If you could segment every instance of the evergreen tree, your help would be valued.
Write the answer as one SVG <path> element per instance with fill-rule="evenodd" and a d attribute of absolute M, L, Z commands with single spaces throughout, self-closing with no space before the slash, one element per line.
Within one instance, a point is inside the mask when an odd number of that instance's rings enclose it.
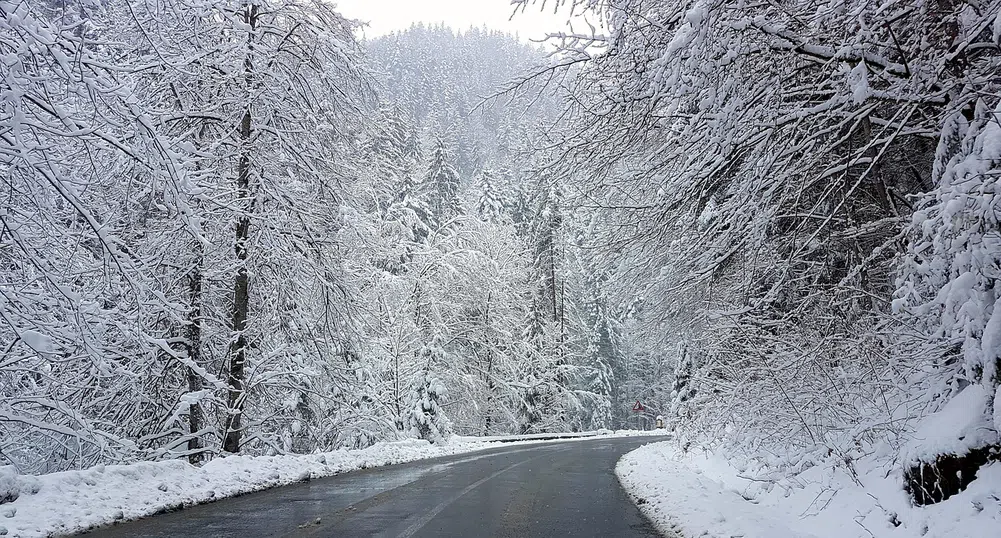
<path fill-rule="evenodd" d="M 427 361 L 419 377 L 414 384 L 411 400 L 408 423 L 412 431 L 418 438 L 427 440 L 434 444 L 440 444 L 446 442 L 451 435 L 451 423 L 441 407 L 441 401 L 448 395 L 442 382 L 431 373 L 432 354 L 441 353 L 426 347 L 421 353 L 422 359 Z"/>
<path fill-rule="evenodd" d="M 479 195 L 476 204 L 476 211 L 480 218 L 492 222 L 500 222 L 503 217 L 504 205 L 502 194 L 498 186 L 498 178 L 492 170 L 484 168 L 480 173 L 477 180 Z"/>
<path fill-rule="evenodd" d="M 686 418 L 685 404 L 691 400 L 697 393 L 692 383 L 696 367 L 694 354 L 690 351 L 688 343 L 680 342 L 677 348 L 677 361 L 671 391 L 671 408 L 669 420 L 676 425 Z"/>
<path fill-rule="evenodd" d="M 444 141 L 440 138 L 435 138 L 432 144 L 425 184 L 429 194 L 431 210 L 434 221 L 438 226 L 442 226 L 457 216 L 462 212 L 459 195 L 460 185 L 460 178 L 452 163 L 451 156 L 447 149 Z"/>

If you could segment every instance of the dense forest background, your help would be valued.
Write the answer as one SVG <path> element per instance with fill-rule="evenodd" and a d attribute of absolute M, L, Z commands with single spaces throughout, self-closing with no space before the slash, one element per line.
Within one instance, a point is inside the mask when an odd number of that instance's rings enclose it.
<path fill-rule="evenodd" d="M 352 37 L 352 24 L 321 2 L 278 2 L 252 6 L 236 2 L 3 2 L 4 114 L 3 342 L 0 455 L 24 472 L 42 472 L 138 459 L 188 457 L 193 463 L 225 452 L 280 453 L 363 446 L 410 435 L 441 442 L 453 432 L 470 435 L 577 430 L 621 426 L 626 417 L 613 368 L 618 367 L 615 323 L 592 264 L 575 243 L 582 224 L 566 217 L 560 189 L 535 169 L 532 152 L 560 109 L 555 92 L 505 92 L 503 86 L 549 61 L 539 49 L 497 32 L 419 26 L 360 46 Z"/>
<path fill-rule="evenodd" d="M 912 444 L 915 425 L 965 391 L 977 434 L 967 448 L 995 447 L 1001 427 L 1001 240 L 998 183 L 1001 172 L 1001 6 L 998 1 L 780 2 L 563 0 L 547 6 L 586 10 L 599 22 L 589 34 L 555 36 L 544 49 L 489 30 L 419 26 L 362 44 L 332 4 L 306 0 L 0 0 L 0 423 L 0 461 L 29 473 L 145 459 L 187 458 L 194 463 L 229 452 L 264 454 L 325 450 L 411 436 L 439 442 L 450 436 L 640 427 L 660 413 L 683 440 L 762 456 L 777 469 L 801 469 L 806 461 L 844 465 L 877 451 L 896 463 L 934 462 L 938 453 Z M 542 1 L 516 0 L 515 8 L 546 8 Z M 638 399 L 648 411 L 630 413 Z"/>

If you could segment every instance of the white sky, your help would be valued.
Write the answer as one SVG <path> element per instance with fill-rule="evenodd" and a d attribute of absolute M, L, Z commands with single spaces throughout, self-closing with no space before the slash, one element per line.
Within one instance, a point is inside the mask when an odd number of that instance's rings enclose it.
<path fill-rule="evenodd" d="M 568 9 L 562 9 L 558 15 L 553 13 L 553 0 L 548 1 L 544 14 L 538 6 L 531 6 L 523 13 L 519 12 L 511 19 L 512 8 L 510 0 L 332 0 L 342 14 L 348 17 L 368 22 L 369 26 L 364 31 L 364 35 L 370 38 L 409 28 L 412 23 L 421 22 L 432 24 L 442 22 L 456 30 L 464 30 L 472 26 L 479 27 L 485 25 L 489 28 L 518 34 L 522 40 L 541 39 L 548 33 L 567 30 Z"/>

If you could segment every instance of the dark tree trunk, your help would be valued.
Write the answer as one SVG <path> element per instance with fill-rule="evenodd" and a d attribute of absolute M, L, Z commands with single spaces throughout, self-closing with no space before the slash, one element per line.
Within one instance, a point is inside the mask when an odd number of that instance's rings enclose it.
<path fill-rule="evenodd" d="M 487 388 L 486 415 L 484 423 L 484 430 L 483 435 L 489 435 L 492 425 L 492 416 L 495 385 L 492 377 L 493 355 L 491 351 L 488 356 L 487 373 L 488 377 L 487 382 Z"/>
<path fill-rule="evenodd" d="M 200 364 L 201 331 L 202 274 L 201 269 L 203 261 L 202 248 L 200 242 L 197 246 L 197 257 L 189 277 L 189 295 L 191 302 L 191 308 L 189 309 L 186 330 L 186 348 L 188 357 L 192 364 L 196 365 Z M 196 403 L 189 408 L 189 431 L 192 436 L 188 441 L 189 461 L 192 465 L 200 463 L 203 457 L 201 439 L 194 434 L 202 429 L 204 423 L 202 410 L 200 405 Z M 193 392 L 202 390 L 202 379 L 190 365 L 187 370 L 188 391 Z"/>
<path fill-rule="evenodd" d="M 232 328 L 234 338 L 230 345 L 228 381 L 229 385 L 228 411 L 223 451 L 235 453 L 240 451 L 242 432 L 242 416 L 246 398 L 245 387 L 245 367 L 247 343 L 246 333 L 249 305 L 248 241 L 255 194 L 251 186 L 251 168 L 250 141 L 252 134 L 252 119 L 250 105 L 248 100 L 239 131 L 241 151 L 237 167 L 237 191 L 244 208 L 236 223 L 235 251 L 239 266 L 234 282 L 234 302 L 232 318 Z M 245 9 L 244 22 L 250 27 L 252 32 L 256 29 L 258 8 L 252 5 Z M 250 89 L 253 67 L 248 49 L 248 56 L 244 63 L 248 94 Z"/>
<path fill-rule="evenodd" d="M 403 409 L 401 399 L 401 394 L 403 389 L 401 381 L 400 358 L 399 350 L 397 349 L 394 359 L 394 377 L 393 381 L 394 385 L 393 389 L 395 414 L 396 417 L 395 424 L 397 432 L 403 432 L 405 428 L 405 421 L 403 415 Z"/>
<path fill-rule="evenodd" d="M 487 390 L 486 407 L 483 435 L 489 435 L 492 424 L 492 416 L 495 384 L 493 378 L 493 368 L 494 358 L 492 337 L 490 339 L 490 326 L 489 318 L 492 295 L 492 292 L 488 292 L 487 303 L 484 316 L 484 326 L 486 334 L 487 350 L 486 379 Z"/>

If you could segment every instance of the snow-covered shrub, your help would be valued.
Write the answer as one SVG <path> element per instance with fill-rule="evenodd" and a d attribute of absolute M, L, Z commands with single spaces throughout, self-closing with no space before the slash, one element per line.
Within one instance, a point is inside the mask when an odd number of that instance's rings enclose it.
<path fill-rule="evenodd" d="M 446 395 L 446 389 L 439 379 L 425 369 L 423 378 L 418 381 L 414 388 L 408 421 L 412 434 L 421 439 L 427 440 L 434 444 L 440 444 L 446 442 L 451 435 L 451 423 L 441 407 L 441 401 Z"/>
<path fill-rule="evenodd" d="M 17 478 L 18 474 L 13 466 L 0 466 L 0 504 L 3 504 L 15 501 L 20 495 L 20 486 L 17 482 Z"/>
<path fill-rule="evenodd" d="M 39 479 L 31 475 L 23 475 L 18 473 L 14 466 L 0 466 L 0 505 L 14 502 L 23 495 L 32 495 L 37 494 L 41 486 Z"/>
<path fill-rule="evenodd" d="M 952 398 L 939 413 L 949 418 L 932 422 L 940 426 L 933 440 L 952 430 L 944 427 L 971 424 L 970 431 L 956 432 L 949 441 L 963 440 L 959 446 L 931 442 L 911 448 L 917 461 L 909 464 L 906 479 L 914 501 L 922 504 L 940 501 L 965 488 L 981 465 L 998 457 L 1001 426 L 1001 310 L 1001 293 L 1001 102 L 978 99 L 966 109 L 956 111 L 947 121 L 938 148 L 935 166 L 936 188 L 925 196 L 920 210 L 916 211 L 909 230 L 909 248 L 902 256 L 900 286 L 894 306 L 901 316 L 924 328 L 931 338 L 942 343 L 943 354 L 928 356 L 927 373 L 940 381 L 932 384 L 932 398 Z"/>

